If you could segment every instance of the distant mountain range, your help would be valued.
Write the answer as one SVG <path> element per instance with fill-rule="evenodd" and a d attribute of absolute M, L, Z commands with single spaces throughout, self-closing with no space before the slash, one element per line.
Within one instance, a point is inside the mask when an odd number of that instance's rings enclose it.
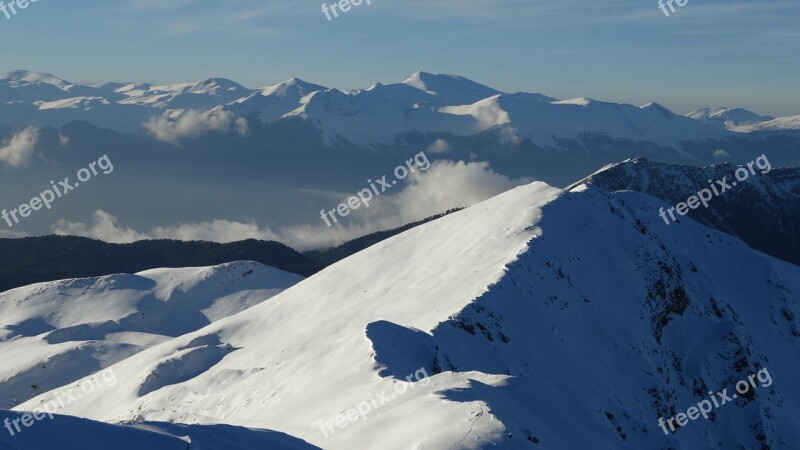
<path fill-rule="evenodd" d="M 596 101 L 588 98 L 561 100 L 541 94 L 505 93 L 462 77 L 418 72 L 400 83 L 385 85 L 378 83 L 369 88 L 343 92 L 296 79 L 258 89 L 249 89 L 235 82 L 222 78 L 160 86 L 148 84 L 116 83 L 76 84 L 45 73 L 15 71 L 0 75 L 0 122 L 48 125 L 58 128 L 74 120 L 85 120 L 97 126 L 133 133 L 148 130 L 161 139 L 191 137 L 198 130 L 173 126 L 174 137 L 158 130 L 189 120 L 211 131 L 236 131 L 235 119 L 241 117 L 265 123 L 298 117 L 308 120 L 317 126 L 328 144 L 368 147 L 392 145 L 399 139 L 404 141 L 409 133 L 443 133 L 454 136 L 467 136 L 493 131 L 513 140 L 527 139 L 540 146 L 557 146 L 562 139 L 577 139 L 583 134 L 602 134 L 612 138 L 651 142 L 661 145 L 676 145 L 685 140 L 721 139 L 733 136 L 732 131 L 747 133 L 752 131 L 798 129 L 797 118 L 782 118 L 780 124 L 770 123 L 774 118 L 739 109 L 722 108 L 698 110 L 683 117 L 654 102 L 641 107 Z"/>

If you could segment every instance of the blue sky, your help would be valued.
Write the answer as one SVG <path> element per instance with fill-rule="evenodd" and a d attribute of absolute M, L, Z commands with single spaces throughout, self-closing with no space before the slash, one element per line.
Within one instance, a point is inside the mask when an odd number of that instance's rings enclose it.
<path fill-rule="evenodd" d="M 504 91 L 540 92 L 560 98 L 586 97 L 639 104 L 656 101 L 682 113 L 701 106 L 741 106 L 769 115 L 800 115 L 800 28 L 800 1 L 764 0 L 745 2 L 691 0 L 668 18 L 658 8 L 658 0 L 372 0 L 329 22 L 321 10 L 322 0 L 91 0 L 72 1 L 40 0 L 9 20 L 0 14 L 0 72 L 17 69 L 45 71 L 72 81 L 143 81 L 162 83 L 224 77 L 255 88 L 297 76 L 311 82 L 344 89 L 370 86 L 374 82 L 397 82 L 416 71 L 459 74 Z"/>

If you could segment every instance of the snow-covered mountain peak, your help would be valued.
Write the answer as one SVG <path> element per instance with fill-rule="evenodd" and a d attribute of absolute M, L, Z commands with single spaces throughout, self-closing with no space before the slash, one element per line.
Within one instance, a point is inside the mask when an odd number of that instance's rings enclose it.
<path fill-rule="evenodd" d="M 196 83 L 197 91 L 215 91 L 219 90 L 230 91 L 245 91 L 249 89 L 231 80 L 223 78 L 209 78 L 207 79 Z"/>
<path fill-rule="evenodd" d="M 763 115 L 747 110 L 740 108 L 734 108 L 721 107 L 717 108 L 705 108 L 694 110 L 685 116 L 704 122 L 722 125 L 730 130 L 740 126 L 754 125 L 763 122 L 769 121 L 774 119 L 774 117 Z"/>
<path fill-rule="evenodd" d="M 738 237 L 754 248 L 776 257 L 800 265 L 800 210 L 800 169 L 793 167 L 778 168 L 770 165 L 765 155 L 755 161 L 753 174 L 744 182 L 735 179 L 734 174 L 741 166 L 725 162 L 703 167 L 665 164 L 641 158 L 632 159 L 608 165 L 577 184 L 586 183 L 601 187 L 611 192 L 629 190 L 645 193 L 661 199 L 672 205 L 682 202 L 699 191 L 709 186 L 709 180 L 726 180 L 734 186 L 709 202 L 709 206 L 688 211 L 688 217 L 713 228 Z"/>
<path fill-rule="evenodd" d="M 418 71 L 406 78 L 402 83 L 407 85 L 412 86 L 418 89 L 427 91 L 429 90 L 426 81 L 430 81 L 438 76 L 427 72 Z M 443 77 L 449 77 L 451 76 L 445 75 Z"/>
<path fill-rule="evenodd" d="M 274 96 L 285 97 L 291 95 L 300 95 L 301 97 L 316 91 L 327 89 L 322 86 L 307 82 L 298 78 L 292 78 L 288 80 L 277 84 L 264 87 L 261 91 L 260 94 L 264 96 Z"/>
<path fill-rule="evenodd" d="M 201 81 L 158 86 L 151 86 L 150 90 L 158 92 L 181 94 L 184 93 L 203 94 L 220 96 L 243 95 L 252 91 L 235 82 L 224 78 L 209 78 Z"/>
<path fill-rule="evenodd" d="M 18 82 L 23 82 L 31 84 L 49 84 L 63 89 L 74 84 L 47 73 L 22 70 L 14 70 L 0 75 L 0 81 Z"/>
<path fill-rule="evenodd" d="M 656 110 L 668 116 L 672 116 L 676 114 L 665 106 L 655 102 L 650 102 L 640 107 L 644 110 Z"/>
<path fill-rule="evenodd" d="M 149 83 L 122 83 L 119 87 L 115 89 L 115 92 L 121 93 L 125 93 L 133 91 L 140 91 L 144 92 L 152 88 L 154 86 Z"/>
<path fill-rule="evenodd" d="M 416 72 L 401 83 L 436 96 L 443 105 L 448 105 L 453 106 L 471 104 L 482 99 L 502 93 L 492 88 L 460 76 L 452 75 L 432 74 L 424 72 Z"/>

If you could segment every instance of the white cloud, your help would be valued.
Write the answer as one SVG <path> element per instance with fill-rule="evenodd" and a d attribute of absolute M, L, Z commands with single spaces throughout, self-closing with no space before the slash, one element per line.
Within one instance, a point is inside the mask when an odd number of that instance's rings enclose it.
<path fill-rule="evenodd" d="M 36 144 L 38 141 L 38 130 L 33 127 L 29 127 L 18 133 L 0 146 L 0 161 L 12 167 L 19 167 L 27 164 L 33 156 Z"/>
<path fill-rule="evenodd" d="M 241 117 L 237 118 L 232 112 L 224 110 L 212 110 L 208 111 L 192 110 L 171 110 L 159 116 L 152 117 L 143 125 L 153 136 L 162 141 L 175 144 L 181 139 L 197 137 L 212 131 L 221 132 L 236 132 L 240 134 L 247 134 L 247 120 Z"/>
<path fill-rule="evenodd" d="M 730 158 L 730 154 L 728 152 L 723 149 L 719 149 L 717 150 L 712 153 L 713 157 L 719 159 Z"/>
<path fill-rule="evenodd" d="M 26 237 L 28 236 L 28 234 L 23 232 L 18 232 L 7 230 L 0 230 L 0 238 L 15 239 Z"/>
<path fill-rule="evenodd" d="M 432 153 L 436 154 L 445 153 L 451 150 L 451 146 L 446 140 L 442 139 L 437 139 L 429 145 L 426 151 Z"/>
<path fill-rule="evenodd" d="M 180 224 L 170 227 L 158 227 L 151 231 L 152 235 L 159 239 L 198 240 L 213 241 L 227 243 L 252 238 L 262 240 L 276 240 L 281 241 L 279 237 L 267 228 L 260 228 L 254 221 L 246 223 L 226 220 L 215 220 L 200 223 L 186 224 Z"/>
<path fill-rule="evenodd" d="M 396 228 L 455 208 L 468 207 L 520 185 L 530 183 L 531 179 L 511 179 L 492 170 L 487 162 L 463 162 L 437 161 L 425 172 L 416 172 L 411 175 L 405 188 L 394 196 L 388 192 L 374 199 L 368 209 L 361 208 L 351 211 L 346 218 L 333 227 L 328 227 L 320 220 L 319 224 L 295 227 L 280 230 L 278 234 L 283 238 L 283 242 L 292 247 L 302 250 L 335 246 L 370 233 Z M 332 204 L 328 209 L 336 208 L 336 204 Z M 340 199 L 343 203 L 349 195 Z"/>
<path fill-rule="evenodd" d="M 68 222 L 62 219 L 52 226 L 51 228 L 54 233 L 60 235 L 70 235 L 88 237 L 114 243 L 127 243 L 150 238 L 147 234 L 138 232 L 132 229 L 119 227 L 117 223 L 117 218 L 110 214 L 101 210 L 97 210 L 93 216 L 93 222 L 90 224 Z"/>
<path fill-rule="evenodd" d="M 512 145 L 516 146 L 520 145 L 523 139 L 514 127 L 509 124 L 500 127 L 499 132 L 500 142 L 507 145 Z"/>
<path fill-rule="evenodd" d="M 533 181 L 527 179 L 513 180 L 492 170 L 487 162 L 462 162 L 440 161 L 433 164 L 427 172 L 415 172 L 410 178 L 407 187 L 397 195 L 378 199 L 389 204 L 380 204 L 374 212 L 380 220 L 390 220 L 397 225 L 424 218 L 453 208 L 469 206 L 520 185 Z"/>
<path fill-rule="evenodd" d="M 183 223 L 166 227 L 157 227 L 146 232 L 142 232 L 120 226 L 117 218 L 108 212 L 101 210 L 96 210 L 90 224 L 60 220 L 50 228 L 54 233 L 60 235 L 73 235 L 93 238 L 112 243 L 128 243 L 148 239 L 175 239 L 188 241 L 193 240 L 201 240 L 227 243 L 252 238 L 264 240 L 278 240 L 277 236 L 267 229 L 261 229 L 254 222 L 246 223 L 223 220 L 217 220 L 193 224 Z"/>
<path fill-rule="evenodd" d="M 120 226 L 116 217 L 102 210 L 96 211 L 91 224 L 58 221 L 52 228 L 55 234 L 75 235 L 99 239 L 107 242 L 124 243 L 145 239 L 205 240 L 219 242 L 232 242 L 252 238 L 264 240 L 275 240 L 301 251 L 335 246 L 370 233 L 394 228 L 438 214 L 454 208 L 470 206 L 512 188 L 532 181 L 527 179 L 510 179 L 493 171 L 486 162 L 465 163 L 461 162 L 440 161 L 435 163 L 425 172 L 416 172 L 410 176 L 404 189 L 392 196 L 390 191 L 372 200 L 369 208 L 361 208 L 351 211 L 349 215 L 337 225 L 329 228 L 321 219 L 311 224 L 286 227 L 275 230 L 259 226 L 255 221 L 243 222 L 224 220 L 216 220 L 197 223 L 182 223 L 170 226 L 162 226 L 143 232 Z M 352 194 L 334 197 L 344 201 Z M 334 199 L 328 209 L 334 209 L 337 205 Z"/>

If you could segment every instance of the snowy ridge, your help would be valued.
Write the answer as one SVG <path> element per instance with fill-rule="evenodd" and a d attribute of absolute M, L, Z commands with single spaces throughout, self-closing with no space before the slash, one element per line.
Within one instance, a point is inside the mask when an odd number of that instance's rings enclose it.
<path fill-rule="evenodd" d="M 795 131 L 800 130 L 800 115 L 795 116 L 785 117 L 775 119 L 760 123 L 736 127 L 735 131 L 747 133 L 759 131 Z"/>
<path fill-rule="evenodd" d="M 455 105 L 470 104 L 483 99 L 500 94 L 501 92 L 487 86 L 472 81 L 462 77 L 451 75 L 435 75 L 423 72 L 417 72 L 402 82 L 402 84 L 413 87 L 436 97 L 438 103 L 444 105 Z"/>
<path fill-rule="evenodd" d="M 263 89 L 248 96 L 234 101 L 230 109 L 242 116 L 254 116 L 264 122 L 271 122 L 279 119 L 283 116 L 298 108 L 306 102 L 306 97 L 318 91 L 326 90 L 326 88 L 294 78 L 285 82 L 263 88 Z"/>
<path fill-rule="evenodd" d="M 740 108 L 730 108 L 722 107 L 720 108 L 705 108 L 696 110 L 689 113 L 687 117 L 709 123 L 715 123 L 720 124 L 729 129 L 734 130 L 740 126 L 752 125 L 773 120 L 774 117 L 762 115 Z"/>
<path fill-rule="evenodd" d="M 689 211 L 689 217 L 710 227 L 741 238 L 754 248 L 784 260 L 800 265 L 800 168 L 791 167 L 787 168 L 773 168 L 766 174 L 759 170 L 745 182 L 741 183 L 710 202 L 708 207 Z M 636 158 L 607 166 L 574 186 L 588 182 L 611 192 L 629 190 L 642 192 L 664 200 L 672 205 L 682 202 L 708 186 L 708 180 L 734 180 L 734 173 L 739 166 L 728 163 L 722 163 L 703 168 L 659 163 L 640 158 Z"/>
<path fill-rule="evenodd" d="M 686 219 L 667 228 L 656 214 L 662 202 L 636 192 L 609 193 L 588 184 L 567 193 L 536 182 L 400 234 L 336 264 L 259 305 L 143 351 L 112 366 L 120 382 L 59 411 L 100 421 L 143 420 L 184 423 L 216 423 L 279 430 L 326 449 L 379 448 L 385 449 L 512 448 L 754 448 L 762 445 L 792 450 L 800 445 L 795 425 L 800 419 L 798 376 L 793 364 L 800 355 L 800 268 L 752 250 L 738 240 Z M 718 411 L 714 421 L 696 421 L 666 437 L 656 423 L 696 403 L 705 391 L 726 388 L 762 367 L 768 367 L 775 383 Z M 394 385 L 419 368 L 430 374 L 430 384 L 418 383 L 365 420 L 355 421 L 325 437 L 319 423 Z M 48 392 L 17 407 L 30 410 L 52 397 Z"/>

